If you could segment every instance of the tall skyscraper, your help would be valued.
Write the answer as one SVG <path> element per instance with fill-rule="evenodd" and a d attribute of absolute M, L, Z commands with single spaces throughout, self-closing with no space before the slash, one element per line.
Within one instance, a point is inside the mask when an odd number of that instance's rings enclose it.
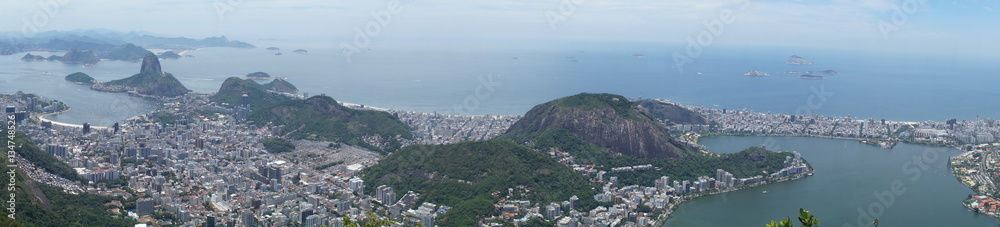
<path fill-rule="evenodd" d="M 88 123 L 84 123 L 83 126 L 83 134 L 87 134 L 91 132 L 91 125 Z"/>
<path fill-rule="evenodd" d="M 349 188 L 353 191 L 358 194 L 363 194 L 364 188 L 364 182 L 361 178 L 354 177 L 349 180 Z"/>
<path fill-rule="evenodd" d="M 205 227 L 215 227 L 216 225 L 216 217 L 212 216 L 208 216 L 206 219 Z"/>
<path fill-rule="evenodd" d="M 389 205 L 394 204 L 396 199 L 396 195 L 394 192 L 393 188 L 386 185 L 382 185 L 377 187 L 376 192 L 376 200 L 384 204 Z"/>
<path fill-rule="evenodd" d="M 199 138 L 195 140 L 195 147 L 198 149 L 204 149 L 204 140 L 203 138 Z"/>
<path fill-rule="evenodd" d="M 154 214 L 154 203 L 152 198 L 144 198 L 136 201 L 137 212 L 139 216 L 150 215 Z"/>
<path fill-rule="evenodd" d="M 249 98 L 248 94 L 243 94 L 241 97 L 241 106 L 249 106 Z"/>

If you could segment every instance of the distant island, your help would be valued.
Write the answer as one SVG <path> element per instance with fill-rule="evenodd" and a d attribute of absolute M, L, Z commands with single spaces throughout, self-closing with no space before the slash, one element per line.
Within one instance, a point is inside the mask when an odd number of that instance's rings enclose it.
<path fill-rule="evenodd" d="M 159 54 L 159 58 L 163 59 L 167 59 L 174 60 L 181 58 L 182 56 L 172 51 L 167 51 L 160 55 Z"/>
<path fill-rule="evenodd" d="M 833 70 L 825 70 L 821 71 L 788 71 L 784 73 L 791 74 L 818 74 L 833 75 L 837 75 L 838 73 L 837 71 Z"/>
<path fill-rule="evenodd" d="M 266 50 L 271 51 L 278 51 L 281 49 L 277 47 L 269 47 L 267 48 L 266 49 Z"/>
<path fill-rule="evenodd" d="M 746 76 L 751 76 L 755 77 L 762 76 L 769 76 L 770 74 L 757 70 L 753 70 L 743 74 Z"/>
<path fill-rule="evenodd" d="M 65 80 L 79 84 L 92 84 L 96 83 L 96 80 L 88 75 L 84 73 L 80 72 L 76 72 L 65 77 Z"/>
<path fill-rule="evenodd" d="M 275 79 L 278 77 L 274 77 L 264 72 L 255 72 L 246 75 L 247 78 L 251 79 L 262 80 Z"/>
<path fill-rule="evenodd" d="M 296 49 L 298 50 L 294 50 L 293 53 L 303 54 L 308 53 L 308 51 L 303 49 Z"/>
<path fill-rule="evenodd" d="M 814 75 L 808 74 L 803 74 L 805 75 L 800 75 L 799 78 L 808 79 L 825 79 L 825 77 L 821 76 Z"/>
<path fill-rule="evenodd" d="M 80 51 L 76 49 L 71 49 L 63 56 L 52 55 L 47 58 L 37 55 L 33 55 L 29 53 L 20 59 L 23 61 L 58 61 L 67 64 L 73 64 L 94 65 L 100 62 L 100 58 L 92 51 Z"/>
<path fill-rule="evenodd" d="M 792 55 L 787 61 L 786 59 L 786 64 L 793 65 L 810 65 L 814 63 L 796 55 Z"/>
<path fill-rule="evenodd" d="M 633 54 L 632 57 L 637 58 L 645 58 L 645 55 L 641 54 Z"/>
<path fill-rule="evenodd" d="M 46 57 L 37 55 L 33 55 L 29 53 L 28 53 L 20 59 L 23 61 L 44 61 L 48 60 Z M 53 55 L 49 58 L 53 58 L 58 59 L 59 57 L 60 56 Z"/>

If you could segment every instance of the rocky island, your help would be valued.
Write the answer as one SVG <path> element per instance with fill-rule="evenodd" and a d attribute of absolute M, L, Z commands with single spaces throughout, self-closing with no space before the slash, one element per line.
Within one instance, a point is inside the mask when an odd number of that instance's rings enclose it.
<path fill-rule="evenodd" d="M 247 74 L 246 77 L 250 79 L 261 80 L 275 79 L 278 77 L 274 77 L 264 72 L 255 72 L 253 73 Z"/>
<path fill-rule="evenodd" d="M 753 70 L 743 74 L 746 76 L 758 77 L 761 76 L 769 76 L 770 74 L 757 70 Z"/>
<path fill-rule="evenodd" d="M 839 74 L 837 71 L 833 70 L 825 70 L 821 71 L 788 71 L 785 73 L 792 74 L 820 74 L 831 75 L 835 75 Z"/>
<path fill-rule="evenodd" d="M 825 79 L 825 77 L 821 76 L 814 75 L 808 74 L 804 74 L 797 77 L 804 79 Z"/>
<path fill-rule="evenodd" d="M 84 73 L 80 72 L 76 72 L 65 77 L 65 80 L 79 84 L 92 84 L 96 83 L 96 80 L 88 75 Z"/>
<path fill-rule="evenodd" d="M 792 55 L 787 61 L 786 59 L 786 64 L 793 65 L 810 65 L 814 63 L 796 55 Z"/>
<path fill-rule="evenodd" d="M 158 56 L 160 57 L 158 58 L 164 59 L 175 60 L 181 58 L 182 56 L 172 51 L 167 51 Z"/>

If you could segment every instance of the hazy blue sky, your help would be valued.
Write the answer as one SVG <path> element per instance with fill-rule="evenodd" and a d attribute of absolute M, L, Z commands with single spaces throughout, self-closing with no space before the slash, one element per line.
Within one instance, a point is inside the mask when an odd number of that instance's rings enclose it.
<path fill-rule="evenodd" d="M 702 22 L 724 19 L 729 22 L 719 34 L 712 34 L 710 46 L 747 45 L 930 52 L 980 55 L 999 52 L 1000 29 L 996 29 L 1000 16 L 998 1 L 907 1 L 897 0 L 769 1 L 658 0 L 498 0 L 450 1 L 436 0 L 401 0 L 401 9 L 373 40 L 369 48 L 418 47 L 432 49 L 523 48 L 568 45 L 590 40 L 637 44 L 686 44 L 688 36 L 695 39 L 703 32 L 710 32 Z M 269 1 L 247 0 L 168 0 L 146 1 L 98 0 L 77 1 L 64 0 L 6 0 L 0 11 L 0 31 L 20 31 L 27 26 L 35 26 L 42 30 L 65 30 L 103 28 L 125 31 L 143 31 L 165 35 L 201 38 L 221 35 L 253 43 L 270 42 L 307 42 L 314 46 L 336 47 L 343 42 L 352 44 L 357 28 L 364 29 L 374 18 L 370 13 L 387 9 L 387 0 L 291 0 Z M 58 12 L 46 15 L 45 3 L 57 4 Z M 731 13 L 732 18 L 722 18 L 719 13 Z"/>

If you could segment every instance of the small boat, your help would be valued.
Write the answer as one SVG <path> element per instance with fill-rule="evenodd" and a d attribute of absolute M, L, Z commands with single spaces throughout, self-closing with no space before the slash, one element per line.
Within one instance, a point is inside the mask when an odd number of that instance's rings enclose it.
<path fill-rule="evenodd" d="M 769 191 L 765 190 L 761 192 L 763 193 L 761 194 L 764 194 L 769 193 L 767 192 Z"/>

